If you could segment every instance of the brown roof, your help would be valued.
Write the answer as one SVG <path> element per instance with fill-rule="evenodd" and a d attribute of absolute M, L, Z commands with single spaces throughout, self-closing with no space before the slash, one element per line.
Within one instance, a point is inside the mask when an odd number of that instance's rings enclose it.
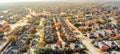
<path fill-rule="evenodd" d="M 120 40 L 116 40 L 116 42 L 119 46 L 120 44 Z"/>
<path fill-rule="evenodd" d="M 115 39 L 119 39 L 120 38 L 120 34 L 116 34 Z"/>

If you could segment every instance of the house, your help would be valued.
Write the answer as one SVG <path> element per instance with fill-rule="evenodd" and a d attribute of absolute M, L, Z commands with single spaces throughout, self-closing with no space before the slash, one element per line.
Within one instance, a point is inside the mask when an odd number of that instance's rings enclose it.
<path fill-rule="evenodd" d="M 10 47 L 7 51 L 6 49 L 7 53 L 5 54 L 17 54 L 19 47 L 17 46 L 14 46 Z"/>
<path fill-rule="evenodd" d="M 90 33 L 86 35 L 91 39 L 95 38 L 95 37 L 94 33 Z"/>

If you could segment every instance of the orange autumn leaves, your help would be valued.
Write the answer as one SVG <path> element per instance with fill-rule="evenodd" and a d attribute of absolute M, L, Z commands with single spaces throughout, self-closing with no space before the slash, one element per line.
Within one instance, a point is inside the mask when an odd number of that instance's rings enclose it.
<path fill-rule="evenodd" d="M 3 27 L 0 27 L 0 32 L 4 32 L 6 30 L 4 29 L 10 28 L 10 26 L 8 22 L 4 22 L 3 25 Z"/>
<path fill-rule="evenodd" d="M 18 39 L 18 36 L 14 35 L 10 35 L 9 37 L 8 35 L 8 41 L 14 41 Z"/>
<path fill-rule="evenodd" d="M 57 22 L 57 23 L 53 25 L 53 28 L 63 25 L 62 24 L 61 22 Z"/>
<path fill-rule="evenodd" d="M 35 27 L 31 27 L 33 28 L 30 28 L 30 32 L 34 34 L 34 33 L 38 32 L 37 31 Z"/>

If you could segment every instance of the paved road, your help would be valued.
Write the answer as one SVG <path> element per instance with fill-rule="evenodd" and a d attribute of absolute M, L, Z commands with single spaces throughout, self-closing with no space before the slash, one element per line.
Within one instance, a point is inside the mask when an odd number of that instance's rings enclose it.
<path fill-rule="evenodd" d="M 2 53 L 4 52 L 9 48 L 10 44 L 10 42 L 8 42 L 8 39 L 3 46 L 1 50 L 0 48 L 0 54 L 4 54 Z M 27 24 L 24 23 L 20 24 L 20 21 L 16 22 L 14 25 L 10 25 L 11 29 L 11 31 L 9 32 L 10 34 L 6 36 L 12 35 L 11 34 L 13 33 L 11 33 L 14 28 L 20 25 L 23 26 Z M 7 36 L 6 39 L 8 38 Z"/>
<path fill-rule="evenodd" d="M 33 17 L 35 18 L 33 19 L 31 24 L 29 25 L 27 30 L 23 32 L 23 33 L 24 34 L 21 34 L 17 41 L 17 44 L 20 45 L 21 41 L 26 34 L 27 33 L 24 33 L 25 32 L 27 32 L 34 24 L 34 23 L 37 19 L 37 17 Z M 29 10 L 31 15 L 33 15 L 34 10 L 32 13 L 31 10 L 31 9 Z"/>
<path fill-rule="evenodd" d="M 95 47 L 92 46 L 90 41 L 85 39 L 83 39 L 82 41 L 81 39 L 82 42 L 92 54 L 102 54 L 96 50 Z M 72 28 L 76 29 L 77 32 L 80 33 L 80 36 L 78 36 L 79 38 L 83 37 L 84 38 L 84 35 L 80 32 L 79 31 L 76 27 L 74 27 L 66 18 L 66 23 L 68 23 Z"/>
<path fill-rule="evenodd" d="M 56 27 L 57 33 L 59 40 L 61 40 L 63 45 L 64 44 L 66 43 L 61 39 L 60 34 L 58 30 L 58 27 Z M 56 21 L 54 17 L 53 19 L 56 24 Z"/>
<path fill-rule="evenodd" d="M 38 18 L 39 17 L 35 17 L 32 22 L 29 26 L 29 28 L 23 32 L 23 34 L 21 34 L 17 41 L 17 45 L 20 47 L 21 40 L 22 40 L 25 35 L 25 33 L 24 32 L 27 32 L 34 24 L 34 23 Z M 2 51 L 1 50 L 0 54 L 3 54 L 5 51 L 6 53 L 6 51 L 11 45 L 9 41 L 4 47 Z M 32 9 L 27 9 L 29 10 L 31 15 L 36 16 L 34 12 L 36 12 L 31 10 Z"/>

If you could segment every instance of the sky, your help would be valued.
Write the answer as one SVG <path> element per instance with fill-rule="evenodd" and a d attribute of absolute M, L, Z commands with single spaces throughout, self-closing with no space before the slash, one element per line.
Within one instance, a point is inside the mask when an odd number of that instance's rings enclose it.
<path fill-rule="evenodd" d="M 26 2 L 33 1 L 31 2 L 43 1 L 50 1 L 48 2 L 57 1 L 64 1 L 67 2 L 65 1 L 70 2 L 101 2 L 105 1 L 103 2 L 109 1 L 113 1 L 117 2 L 120 1 L 120 0 L 0 0 L 0 3 L 13 2 Z"/>

